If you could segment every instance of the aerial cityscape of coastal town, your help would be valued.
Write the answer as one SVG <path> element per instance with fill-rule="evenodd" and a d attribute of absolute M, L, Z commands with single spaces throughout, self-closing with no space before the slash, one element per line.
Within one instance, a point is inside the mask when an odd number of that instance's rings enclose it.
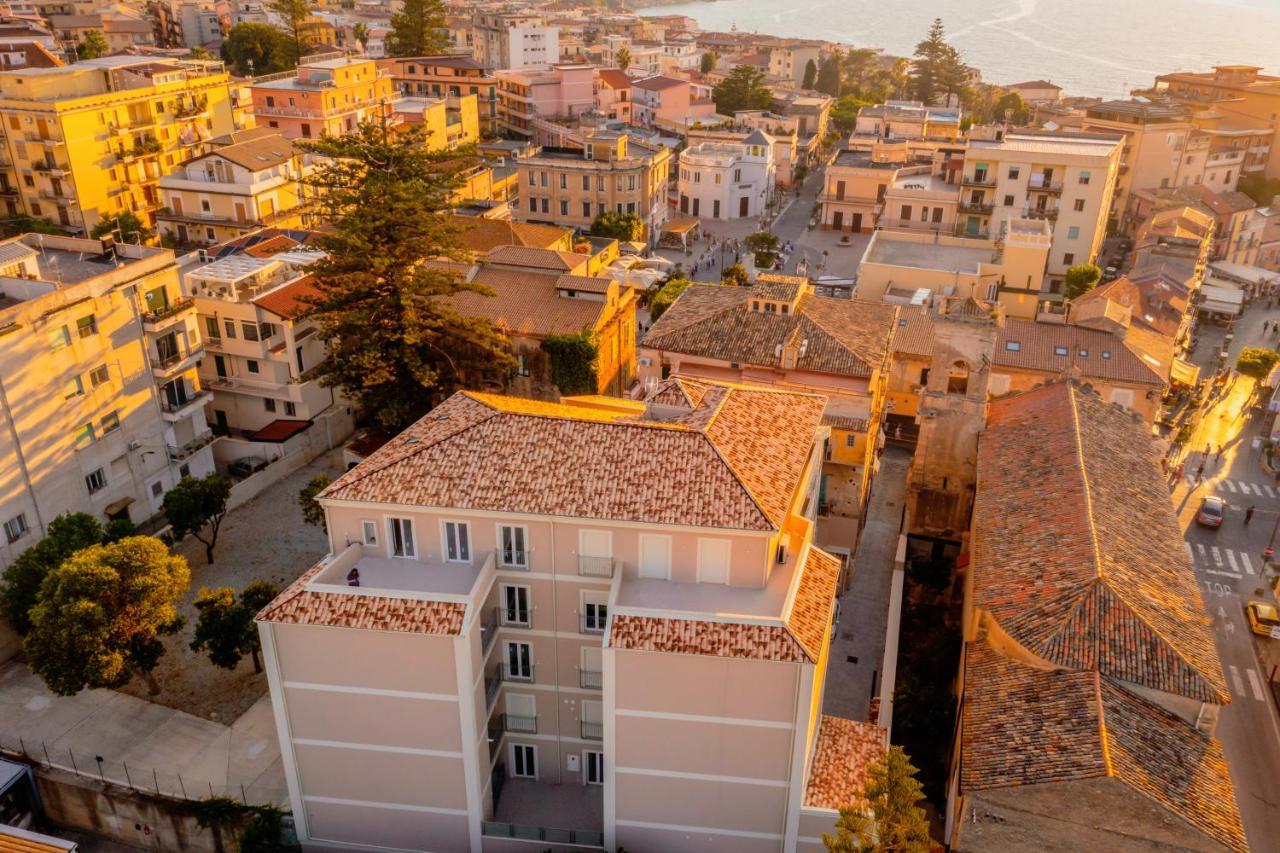
<path fill-rule="evenodd" d="M 866 45 L 701 27 L 693 16 L 611 0 L 8 0 L 0 15 L 0 851 L 426 851 L 442 853 L 922 853 L 933 851 L 1280 851 L 1280 207 L 1280 80 L 1258 55 L 1154 76 L 1120 99 L 1067 90 L 1050 79 L 988 82 L 931 14 L 907 57 Z"/>

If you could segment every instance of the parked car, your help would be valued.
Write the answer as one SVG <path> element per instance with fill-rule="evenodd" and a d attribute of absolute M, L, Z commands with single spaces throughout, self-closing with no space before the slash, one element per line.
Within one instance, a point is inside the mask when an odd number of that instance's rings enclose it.
<path fill-rule="evenodd" d="M 247 456 L 236 460 L 228 465 L 228 473 L 233 477 L 237 479 L 243 479 L 248 477 L 255 473 L 264 469 L 268 466 L 269 461 L 261 457 L 251 456 Z"/>
<path fill-rule="evenodd" d="M 1245 606 L 1245 614 L 1251 630 L 1255 634 L 1273 639 L 1280 639 L 1280 613 L 1274 605 L 1259 601 L 1250 601 Z"/>
<path fill-rule="evenodd" d="M 1207 496 L 1202 502 L 1196 516 L 1197 523 L 1203 526 L 1217 528 L 1221 526 L 1223 521 L 1227 504 L 1222 498 L 1215 496 Z"/>

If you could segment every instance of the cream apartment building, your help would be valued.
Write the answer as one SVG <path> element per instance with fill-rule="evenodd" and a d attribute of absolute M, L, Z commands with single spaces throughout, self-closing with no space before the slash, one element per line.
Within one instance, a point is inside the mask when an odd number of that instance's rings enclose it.
<path fill-rule="evenodd" d="M 305 201 L 308 190 L 303 181 L 311 170 L 309 157 L 281 135 L 273 133 L 225 146 L 188 161 L 172 173 L 161 177 L 159 185 L 163 206 L 157 214 L 157 230 L 182 245 L 196 244 L 211 245 L 233 240 L 263 226 L 291 227 L 304 224 Z"/>
<path fill-rule="evenodd" d="M 559 28 L 548 25 L 544 17 L 538 13 L 479 10 L 474 16 L 472 26 L 474 59 L 486 68 L 517 70 L 536 67 L 544 67 L 560 61 Z"/>
<path fill-rule="evenodd" d="M 470 392 L 458 393 L 322 493 L 332 551 L 257 616 L 295 823 L 304 849 L 483 851 L 543 850 L 820 851 L 841 805 L 856 798 L 864 763 L 884 749 L 884 730 L 820 713 L 840 562 L 811 544 L 824 442 L 823 396 L 672 378 L 656 387 L 646 401 L 570 397 L 557 405 Z"/>
<path fill-rule="evenodd" d="M 596 216 L 608 210 L 638 214 L 652 238 L 666 220 L 667 184 L 672 154 L 665 146 L 650 146 L 634 141 L 625 133 L 598 131 L 588 136 L 583 149 L 546 147 L 518 161 L 520 196 L 518 208 L 513 201 L 513 218 L 519 221 L 548 223 L 587 230 Z"/>
<path fill-rule="evenodd" d="M 199 366 L 203 385 L 213 390 L 209 419 L 217 433 L 250 435 L 278 421 L 306 422 L 335 404 L 334 390 L 321 387 L 314 371 L 327 354 L 316 327 L 298 315 L 306 308 L 306 299 L 316 294 L 314 280 L 305 269 L 324 255 L 314 250 L 295 249 L 262 259 L 242 252 L 184 270 L 183 290 L 193 299 L 208 353 Z"/>
<path fill-rule="evenodd" d="M 0 243 L 0 472 L 1 567 L 40 538 L 58 513 L 84 511 L 102 520 L 126 518 L 141 525 L 160 511 L 164 493 L 184 475 L 202 476 L 213 471 L 212 435 L 204 419 L 204 405 L 212 397 L 199 383 L 196 366 L 203 354 L 192 301 L 181 296 L 174 256 L 167 250 L 29 233 Z"/>
<path fill-rule="evenodd" d="M 1000 233 L 1002 224 L 1014 219 L 1040 219 L 1050 223 L 1053 239 L 1045 280 L 1046 289 L 1057 292 L 1069 267 L 1094 262 L 1100 252 L 1112 208 L 1123 148 L 1120 137 L 1091 134 L 1018 131 L 990 140 L 970 139 L 967 146 L 959 209 L 960 233 L 968 237 L 990 237 Z"/>
<path fill-rule="evenodd" d="M 722 220 L 761 217 L 773 197 L 776 177 L 773 139 L 757 129 L 747 136 L 742 143 L 716 142 L 702 142 L 684 149 L 679 155 L 677 188 L 680 214 Z"/>

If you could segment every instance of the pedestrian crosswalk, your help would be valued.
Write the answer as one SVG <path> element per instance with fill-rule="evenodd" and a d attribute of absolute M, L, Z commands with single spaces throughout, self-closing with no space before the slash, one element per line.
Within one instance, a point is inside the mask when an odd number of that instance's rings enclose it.
<path fill-rule="evenodd" d="M 1257 672 L 1252 667 L 1245 667 L 1244 674 L 1248 683 L 1248 691 L 1245 686 L 1245 678 L 1242 677 L 1240 668 L 1234 665 L 1229 665 L 1228 668 L 1235 694 L 1243 698 L 1250 698 L 1260 701 L 1266 701 L 1262 680 Z"/>
<path fill-rule="evenodd" d="M 1255 559 L 1248 552 L 1202 543 L 1187 543 L 1190 556 L 1197 567 L 1206 573 L 1212 575 L 1237 579 L 1258 574 L 1255 564 Z M 1261 560 L 1260 554 L 1256 559 Z"/>
<path fill-rule="evenodd" d="M 1270 484 L 1252 482 L 1234 479 L 1209 479 L 1201 482 L 1218 494 L 1257 497 L 1280 498 L 1280 489 Z M 1184 479 L 1189 486 L 1198 485 L 1194 472 L 1184 475 Z"/>

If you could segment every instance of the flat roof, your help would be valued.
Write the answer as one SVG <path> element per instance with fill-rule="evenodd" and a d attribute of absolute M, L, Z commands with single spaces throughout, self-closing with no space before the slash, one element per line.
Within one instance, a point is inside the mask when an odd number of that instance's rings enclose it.
<path fill-rule="evenodd" d="M 887 232 L 877 232 L 869 246 L 863 262 L 953 272 L 978 272 L 979 264 L 993 262 L 995 249 L 934 244 L 886 239 Z"/>
<path fill-rule="evenodd" d="M 258 258 L 246 253 L 241 253 L 219 259 L 193 270 L 188 274 L 201 279 L 234 282 L 278 265 L 279 261 L 275 258 Z"/>

